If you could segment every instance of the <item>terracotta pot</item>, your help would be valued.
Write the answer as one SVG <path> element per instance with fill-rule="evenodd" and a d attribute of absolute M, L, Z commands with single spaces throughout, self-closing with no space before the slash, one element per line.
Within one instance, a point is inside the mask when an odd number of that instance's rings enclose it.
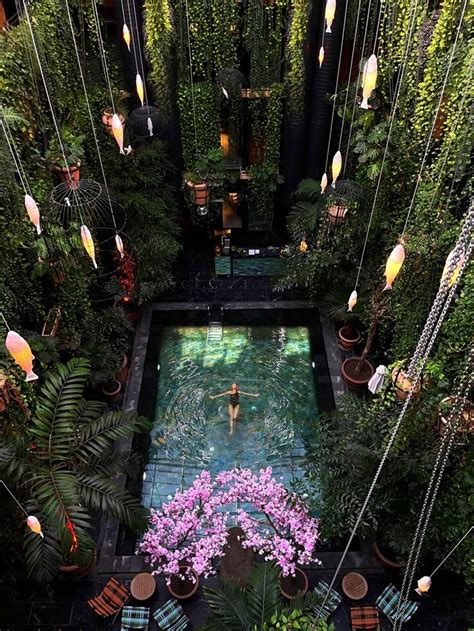
<path fill-rule="evenodd" d="M 110 110 L 104 110 L 101 120 L 106 129 L 109 134 L 113 135 L 112 124 L 113 112 Z M 121 114 L 117 113 L 120 120 L 122 124 L 122 128 L 124 128 L 125 121 L 125 117 Z"/>
<path fill-rule="evenodd" d="M 280 581 L 280 589 L 283 596 L 289 600 L 292 600 L 299 595 L 304 596 L 308 590 L 308 580 L 307 576 L 303 570 L 296 568 L 296 572 L 294 578 L 292 575 L 285 577 L 280 573 L 279 579 Z"/>
<path fill-rule="evenodd" d="M 102 393 L 108 398 L 110 402 L 115 402 L 119 400 L 122 386 L 117 380 L 113 379 L 102 386 Z"/>
<path fill-rule="evenodd" d="M 361 338 L 361 334 L 358 330 L 351 326 L 347 325 L 338 330 L 338 335 L 340 344 L 343 349 L 349 350 L 355 347 L 359 342 Z"/>
<path fill-rule="evenodd" d="M 412 384 L 411 380 L 407 377 L 405 372 L 400 368 L 394 368 L 392 372 L 392 382 L 395 393 L 397 397 L 401 400 L 406 400 L 408 396 Z M 421 378 L 416 385 L 411 398 L 415 398 L 418 394 L 421 388 Z"/>
<path fill-rule="evenodd" d="M 329 223 L 333 225 L 340 225 L 345 222 L 346 214 L 348 209 L 342 205 L 333 204 L 328 208 L 327 213 L 327 218 Z"/>
<path fill-rule="evenodd" d="M 342 365 L 341 370 L 343 378 L 349 390 L 354 391 L 362 391 L 367 385 L 374 372 L 374 366 L 367 360 L 363 360 L 360 370 L 356 370 L 357 367 L 362 358 L 359 357 L 352 357 L 345 360 Z"/>
<path fill-rule="evenodd" d="M 128 358 L 126 354 L 124 352 L 123 359 L 120 369 L 116 372 L 115 376 L 114 374 L 114 379 L 122 385 L 125 384 L 128 376 Z"/>
<path fill-rule="evenodd" d="M 198 184 L 194 184 L 190 181 L 187 181 L 186 184 L 188 188 L 194 192 L 194 204 L 198 206 L 206 206 L 209 200 L 210 194 L 209 186 L 205 182 Z"/>
<path fill-rule="evenodd" d="M 82 566 L 75 564 L 71 564 L 67 563 L 58 566 L 59 571 L 68 576 L 72 578 L 79 578 L 83 577 L 87 575 L 92 571 L 95 566 L 96 560 L 96 555 L 94 551 L 94 555 L 92 559 L 89 564 Z"/>
<path fill-rule="evenodd" d="M 171 595 L 178 600 L 183 600 L 192 597 L 196 592 L 199 586 L 199 578 L 195 571 L 185 566 L 179 566 L 181 568 L 192 574 L 193 580 L 187 577 L 183 579 L 179 576 L 172 576 L 169 585 L 167 586 Z"/>
<path fill-rule="evenodd" d="M 391 559 L 386 556 L 381 550 L 377 543 L 373 541 L 373 549 L 376 556 L 383 565 L 388 568 L 397 569 L 401 569 L 406 567 L 406 562 L 399 562 Z"/>
<path fill-rule="evenodd" d="M 56 165 L 53 167 L 53 171 L 56 175 L 59 181 L 69 183 L 71 188 L 77 188 L 77 183 L 80 179 L 80 168 L 81 162 L 79 161 L 74 165 L 69 165 L 69 170 L 63 167 Z"/>
<path fill-rule="evenodd" d="M 450 418 L 451 410 L 455 405 L 457 401 L 457 396 L 447 396 L 440 402 L 438 410 L 438 431 L 441 435 L 446 431 Z M 474 432 L 474 406 L 468 401 L 466 401 L 464 407 L 460 413 L 460 419 L 456 418 L 457 426 L 456 431 L 459 433 L 469 433 Z"/>

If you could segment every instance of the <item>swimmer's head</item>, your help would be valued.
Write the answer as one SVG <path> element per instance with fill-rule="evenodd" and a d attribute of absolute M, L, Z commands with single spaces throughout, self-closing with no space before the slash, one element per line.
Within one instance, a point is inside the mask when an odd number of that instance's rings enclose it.
<path fill-rule="evenodd" d="M 231 391 L 237 391 L 238 389 L 236 382 L 235 384 L 234 382 L 231 386 Z"/>

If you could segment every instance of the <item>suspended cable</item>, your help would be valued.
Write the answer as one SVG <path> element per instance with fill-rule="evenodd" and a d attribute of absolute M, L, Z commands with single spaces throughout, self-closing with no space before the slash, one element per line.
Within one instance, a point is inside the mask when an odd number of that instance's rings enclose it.
<path fill-rule="evenodd" d="M 145 101 L 145 105 L 148 105 L 148 100 L 146 82 L 145 72 L 144 68 L 142 51 L 140 34 L 135 2 L 132 0 L 132 5 L 134 13 L 135 21 L 137 36 L 136 38 L 138 46 L 138 55 L 140 62 L 141 74 L 143 81 L 144 93 Z M 127 0 L 128 5 L 129 0 Z"/>
<path fill-rule="evenodd" d="M 80 61 L 80 56 L 75 37 L 73 24 L 68 0 L 65 0 L 65 4 L 69 22 L 72 40 L 76 56 L 83 90 L 88 113 L 95 144 L 100 167 L 109 205 L 111 215 L 115 231 L 117 232 L 117 227 L 114 213 L 108 186 L 100 149 L 91 108 L 89 99 L 83 70 Z"/>
<path fill-rule="evenodd" d="M 190 33 L 189 12 L 188 0 L 185 0 L 186 17 L 187 33 L 188 44 L 189 66 L 190 74 L 191 94 L 193 113 L 193 120 L 195 143 L 196 157 L 198 152 L 198 145 L 197 128 L 195 106 L 194 86 L 193 71 L 192 49 Z"/>
<path fill-rule="evenodd" d="M 4 115 L 3 106 L 0 106 L 2 111 L 2 117 L 0 121 L 7 143 L 14 165 L 20 179 L 21 185 L 25 193 L 31 195 L 31 190 L 29 186 L 27 178 L 22 166 L 20 157 L 17 149 L 7 121 Z"/>
<path fill-rule="evenodd" d="M 405 233 L 414 204 L 422 172 L 424 168 L 430 148 L 431 139 L 437 122 L 438 114 L 442 104 L 445 90 L 449 77 L 449 75 L 462 25 L 465 12 L 467 5 L 467 0 L 464 0 L 464 2 L 460 18 L 450 56 L 446 72 L 432 124 L 421 163 L 418 175 L 416 179 L 414 189 L 408 210 L 404 226 L 402 231 L 402 235 Z"/>
<path fill-rule="evenodd" d="M 345 31 L 348 5 L 350 1 L 346 0 L 345 6 L 341 39 L 337 72 L 336 77 L 335 88 L 335 92 L 333 96 L 333 105 L 331 117 L 330 127 L 328 141 L 326 158 L 325 167 L 325 173 L 327 173 L 332 134 L 334 119 L 337 97 L 338 86 L 341 64 Z"/>
<path fill-rule="evenodd" d="M 449 456 L 469 393 L 472 387 L 474 376 L 472 369 L 474 358 L 474 344 L 471 344 L 467 359 L 454 398 L 455 403 L 448 417 L 446 429 L 442 437 L 423 502 L 411 547 L 407 564 L 404 574 L 395 620 L 394 630 L 401 629 L 402 621 L 398 620 L 400 609 L 407 599 L 410 587 L 412 583 L 429 522 Z M 435 573 L 457 546 L 448 555 L 438 566 L 431 575 Z"/>
<path fill-rule="evenodd" d="M 381 21 L 381 20 L 383 13 L 383 4 L 382 0 L 381 0 L 379 5 L 379 9 L 377 22 L 375 34 L 373 42 L 373 49 L 372 51 L 375 55 L 378 44 L 378 37 Z"/>
<path fill-rule="evenodd" d="M 406 37 L 404 55 L 396 89 L 395 98 L 390 114 L 390 123 L 379 172 L 374 196 L 363 246 L 358 268 L 356 279 L 353 292 L 357 292 L 358 285 L 367 245 L 371 226 L 380 189 L 381 181 L 383 176 L 385 163 L 387 156 L 397 108 L 401 91 L 402 81 L 404 77 L 414 26 L 416 22 L 416 12 L 418 0 L 416 0 L 411 9 L 410 18 L 410 27 Z"/>
<path fill-rule="evenodd" d="M 96 27 L 97 35 L 99 46 L 99 52 L 102 64 L 103 71 L 106 84 L 108 89 L 113 113 L 116 113 L 115 105 L 113 96 L 110 78 L 102 35 L 99 16 L 96 3 L 96 0 L 91 0 L 93 9 L 94 19 Z"/>
<path fill-rule="evenodd" d="M 358 5 L 355 23 L 353 41 L 350 63 L 348 73 L 347 85 L 342 117 L 340 134 L 338 148 L 339 152 L 341 149 L 342 141 L 345 122 L 346 110 L 347 106 L 352 73 L 353 64 L 357 39 L 357 35 L 359 19 L 361 8 L 362 0 L 358 0 Z M 349 148 L 347 146 L 346 153 L 346 157 L 344 163 L 344 170 L 346 162 Z"/>
<path fill-rule="evenodd" d="M 358 96 L 358 91 L 362 74 L 360 67 L 359 68 L 356 84 L 352 112 L 348 138 L 347 147 L 345 154 L 343 171 L 347 170 L 346 169 L 349 152 L 351 138 L 355 114 L 355 107 L 357 102 Z M 368 32 L 369 20 L 371 5 L 371 0 L 369 0 L 367 10 L 367 15 L 364 32 L 362 45 L 361 50 L 361 59 L 363 59 L 366 42 Z"/>
<path fill-rule="evenodd" d="M 454 256 L 448 267 L 447 276 L 441 283 L 427 319 L 424 329 L 432 326 L 430 321 L 435 320 L 436 324 L 432 332 L 428 346 L 425 346 L 422 340 L 423 333 L 413 354 L 416 359 L 416 368 L 415 373 L 411 378 L 411 386 L 391 434 L 384 452 L 365 499 L 360 510 L 334 574 L 322 603 L 319 607 L 315 622 L 317 624 L 341 568 L 357 531 L 389 454 L 391 450 L 421 376 L 422 372 L 460 281 L 466 264 L 466 258 L 462 263 L 457 276 L 450 289 L 447 283 L 459 261 Z M 471 235 L 474 224 L 474 201 L 472 201 L 464 224 L 456 244 L 456 250 L 465 243 L 466 239 L 472 240 Z"/>

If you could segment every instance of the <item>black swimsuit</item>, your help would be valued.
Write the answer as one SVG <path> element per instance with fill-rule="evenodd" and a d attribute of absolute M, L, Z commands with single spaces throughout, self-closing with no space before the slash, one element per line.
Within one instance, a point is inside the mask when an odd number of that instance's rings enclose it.
<path fill-rule="evenodd" d="M 238 391 L 234 393 L 231 393 L 230 396 L 230 405 L 235 408 L 238 404 L 239 406 L 239 395 Z"/>

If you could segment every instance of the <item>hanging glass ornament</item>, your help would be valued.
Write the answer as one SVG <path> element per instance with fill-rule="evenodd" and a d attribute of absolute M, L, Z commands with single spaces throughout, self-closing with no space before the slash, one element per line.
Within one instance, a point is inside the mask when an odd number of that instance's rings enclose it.
<path fill-rule="evenodd" d="M 328 183 L 328 177 L 326 173 L 324 173 L 321 179 L 321 185 L 320 183 L 321 189 L 321 193 L 322 195 L 325 191 L 327 187 Z"/>
<path fill-rule="evenodd" d="M 457 253 L 455 248 L 449 254 L 446 260 L 445 264 L 440 281 L 440 286 L 447 280 L 447 287 L 450 289 L 455 282 L 460 272 L 465 260 L 465 256 L 464 252 L 461 252 L 455 267 L 452 267 Z M 448 281 L 447 278 L 450 271 L 451 267 L 451 276 Z"/>
<path fill-rule="evenodd" d="M 405 252 L 404 247 L 399 243 L 392 251 L 388 259 L 386 264 L 385 271 L 386 284 L 384 288 L 384 291 L 392 289 L 392 284 L 399 272 L 401 268 L 405 258 Z"/>
<path fill-rule="evenodd" d="M 331 185 L 334 189 L 335 188 L 336 182 L 342 168 L 342 155 L 340 151 L 337 151 L 334 156 L 332 162 L 332 180 L 333 180 Z"/>
<path fill-rule="evenodd" d="M 137 94 L 140 100 L 142 107 L 144 106 L 144 88 L 143 81 L 140 75 L 137 72 L 136 77 L 136 88 Z"/>
<path fill-rule="evenodd" d="M 36 228 L 38 236 L 41 233 L 40 216 L 39 210 L 35 201 L 30 195 L 26 194 L 24 198 L 24 202 L 27 213 L 29 218 L 31 222 Z"/>
<path fill-rule="evenodd" d="M 117 250 L 120 254 L 120 257 L 123 258 L 124 256 L 124 247 L 123 242 L 121 238 L 118 233 L 117 233 L 115 237 L 115 241 L 117 249 Z"/>
<path fill-rule="evenodd" d="M 123 28 L 122 35 L 123 33 L 123 38 L 126 44 L 129 51 L 130 53 L 131 49 L 130 47 L 131 41 L 131 35 L 127 25 L 124 22 Z"/>
<path fill-rule="evenodd" d="M 353 308 L 357 303 L 357 297 L 358 299 L 357 291 L 353 290 L 348 300 L 348 312 L 352 312 Z"/>
<path fill-rule="evenodd" d="M 24 338 L 14 331 L 9 331 L 5 341 L 5 346 L 15 361 L 26 373 L 26 381 L 28 382 L 33 381 L 38 379 L 38 375 L 33 372 L 33 364 L 34 356 L 28 343 Z"/>
<path fill-rule="evenodd" d="M 360 107 L 363 109 L 369 109 L 368 99 L 371 97 L 372 93 L 376 86 L 378 70 L 377 55 L 372 54 L 364 65 L 362 77 L 362 94 L 363 98 Z"/>
<path fill-rule="evenodd" d="M 44 538 L 44 533 L 43 535 L 41 525 L 37 517 L 31 515 L 27 517 L 27 524 L 31 531 L 39 535 L 43 538 Z"/>
<path fill-rule="evenodd" d="M 80 230 L 81 238 L 84 248 L 91 259 L 96 270 L 98 266 L 95 259 L 95 247 L 92 236 L 90 231 L 86 225 L 82 225 Z"/>
<path fill-rule="evenodd" d="M 119 147 L 121 154 L 125 155 L 125 152 L 123 146 L 124 132 L 123 128 L 123 124 L 118 115 L 115 113 L 112 118 L 112 132 L 115 139 Z"/>
<path fill-rule="evenodd" d="M 326 33 L 331 33 L 331 26 L 333 22 L 335 16 L 336 6 L 336 0 L 327 0 L 326 5 L 325 11 L 326 29 Z"/>
<path fill-rule="evenodd" d="M 319 64 L 319 68 L 321 68 L 324 58 L 324 48 L 325 47 L 321 46 L 319 52 L 318 58 Z"/>

